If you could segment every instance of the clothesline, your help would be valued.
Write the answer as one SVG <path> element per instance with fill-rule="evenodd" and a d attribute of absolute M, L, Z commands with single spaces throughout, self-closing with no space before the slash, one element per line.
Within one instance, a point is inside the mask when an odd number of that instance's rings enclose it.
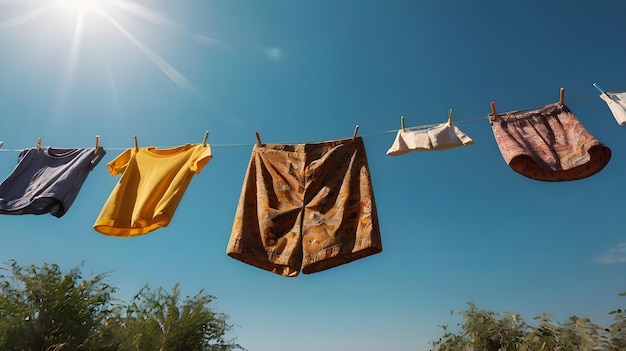
<path fill-rule="evenodd" d="M 493 102 L 491 115 L 461 120 L 451 124 L 452 109 L 447 122 L 406 128 L 402 117 L 401 128 L 358 136 L 358 124 L 352 138 L 317 143 L 292 153 L 284 144 L 263 144 L 257 132 L 258 147 L 254 147 L 244 179 L 227 249 L 227 255 L 244 263 L 287 277 L 319 272 L 382 252 L 381 236 L 373 189 L 363 138 L 397 132 L 396 140 L 386 155 L 397 156 L 416 151 L 441 150 L 473 144 L 473 140 L 454 124 L 486 119 L 493 121 L 490 125 L 502 157 L 512 170 L 530 179 L 549 182 L 573 181 L 589 177 L 603 170 L 611 158 L 611 149 L 600 142 L 586 130 L 565 104 L 564 93 L 562 88 L 559 100 L 543 106 L 501 113 L 497 112 Z M 135 237 L 168 226 L 192 178 L 206 166 L 213 155 L 207 141 L 209 134 L 207 130 L 202 143 L 181 145 L 164 152 L 139 147 L 136 135 L 134 147 L 110 149 L 125 150 L 106 165 L 112 176 L 122 175 L 112 190 L 93 225 L 95 232 L 114 237 Z M 41 138 L 37 139 L 36 148 L 2 151 L 22 151 L 18 165 L 0 185 L 0 215 L 48 214 L 60 218 L 69 210 L 91 170 L 102 161 L 105 151 L 100 145 L 100 137 L 96 135 L 95 148 L 78 148 L 69 152 L 55 147 L 41 153 Z M 607 103 L 620 125 L 626 125 L 626 91 L 623 96 L 599 95 Z M 251 146 L 247 144 L 220 144 L 211 146 Z M 307 201 L 300 195 L 310 193 L 314 195 Z M 300 220 L 297 226 L 293 225 L 294 213 Z M 594 97 L 589 96 L 568 101 L 578 101 Z"/>
<path fill-rule="evenodd" d="M 256 143 L 246 143 L 224 144 L 216 144 L 210 143 L 211 147 L 251 147 Z M 485 116 L 469 118 L 461 120 L 455 120 L 453 124 L 459 124 L 481 120 L 488 118 L 488 115 L 483 115 Z M 369 137 L 387 134 L 395 133 L 399 131 L 398 129 L 384 131 L 365 134 L 360 134 L 361 137 Z M 599 97 L 596 93 L 595 95 L 589 95 L 573 99 L 568 99 L 564 102 L 576 102 Z M 11 149 L 2 148 L 2 145 L 0 141 L 0 152 L 20 152 L 29 148 Z M 116 151 L 120 151 L 128 149 L 130 147 L 106 147 L 105 150 Z M 545 105 L 537 106 L 519 110 L 514 110 L 516 111 L 533 110 L 541 107 Z M 170 148 L 175 146 L 153 146 L 157 148 Z M 420 127 L 427 127 L 437 125 L 435 124 L 420 125 Z M 415 127 L 409 127 L 410 129 Z M 504 114 L 509 112 L 504 112 Z"/>

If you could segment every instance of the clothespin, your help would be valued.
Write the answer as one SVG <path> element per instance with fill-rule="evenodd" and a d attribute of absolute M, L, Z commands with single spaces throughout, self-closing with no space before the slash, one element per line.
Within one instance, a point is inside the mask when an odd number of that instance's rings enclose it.
<path fill-rule="evenodd" d="M 37 151 L 40 151 L 41 147 L 41 139 L 39 136 L 37 139 L 37 143 L 36 145 Z"/>
<path fill-rule="evenodd" d="M 94 154 L 97 154 L 99 147 L 100 138 L 99 135 L 96 135 L 96 139 L 95 144 Z"/>
<path fill-rule="evenodd" d="M 448 125 L 452 125 L 452 108 L 450 108 L 448 116 Z"/>
<path fill-rule="evenodd" d="M 209 134 L 209 131 L 206 131 L 202 144 L 205 148 L 207 146 L 207 142 Z"/>
<path fill-rule="evenodd" d="M 497 117 L 498 114 L 497 114 L 495 102 L 493 101 L 489 104 L 491 105 L 492 113 L 492 114 L 494 118 Z"/>
<path fill-rule="evenodd" d="M 139 149 L 139 148 L 137 136 L 135 134 L 134 138 L 135 148 L 138 153 Z"/>
<path fill-rule="evenodd" d="M 607 95 L 608 95 L 605 90 L 602 89 L 598 84 L 594 82 L 593 85 L 595 88 L 599 90 L 602 94 Z"/>
<path fill-rule="evenodd" d="M 257 146 L 261 146 L 262 144 L 259 132 L 257 131 L 255 132 L 257 141 Z"/>
<path fill-rule="evenodd" d="M 355 128 L 352 140 L 354 140 L 352 141 L 356 140 L 357 135 L 359 126 L 358 127 L 358 123 Z"/>
<path fill-rule="evenodd" d="M 405 127 L 404 116 L 401 116 L 401 128 L 404 133 L 405 131 Z"/>
<path fill-rule="evenodd" d="M 560 94 L 559 103 L 562 107 L 563 106 L 565 101 L 564 98 L 565 90 L 564 88 L 560 88 Z"/>

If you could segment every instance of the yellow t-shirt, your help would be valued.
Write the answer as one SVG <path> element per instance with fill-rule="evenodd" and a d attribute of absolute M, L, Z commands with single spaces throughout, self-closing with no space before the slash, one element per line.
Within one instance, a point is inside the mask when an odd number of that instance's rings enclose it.
<path fill-rule="evenodd" d="M 94 229 L 100 233 L 113 236 L 128 237 L 145 234 L 157 229 L 168 225 L 194 174 L 199 173 L 212 157 L 210 145 L 196 144 L 188 144 L 168 149 L 156 149 L 155 147 L 135 148 L 128 149 L 107 164 L 109 171 L 112 176 L 122 173 L 121 179 L 116 185 L 102 209 L 94 225 Z"/>

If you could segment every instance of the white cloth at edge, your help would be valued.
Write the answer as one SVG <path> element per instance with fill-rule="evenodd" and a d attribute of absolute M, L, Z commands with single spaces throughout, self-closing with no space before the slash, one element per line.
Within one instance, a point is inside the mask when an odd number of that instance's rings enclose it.
<path fill-rule="evenodd" d="M 409 153 L 415 151 L 422 151 L 443 150 L 461 146 L 474 144 L 474 141 L 467 135 L 460 130 L 452 123 L 447 122 L 430 126 L 414 127 L 399 130 L 393 144 L 387 152 L 387 155 L 393 156 L 397 156 Z"/>
<path fill-rule="evenodd" d="M 606 102 L 614 117 L 617 122 L 620 126 L 626 125 L 626 91 L 620 91 L 618 92 L 608 92 L 605 94 L 601 94 L 600 98 Z"/>

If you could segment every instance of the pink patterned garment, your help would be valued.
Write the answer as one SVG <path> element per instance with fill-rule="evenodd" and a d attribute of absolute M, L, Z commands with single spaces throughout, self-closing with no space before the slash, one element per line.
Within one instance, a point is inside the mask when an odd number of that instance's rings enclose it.
<path fill-rule="evenodd" d="M 591 135 L 565 105 L 554 103 L 535 110 L 511 112 L 491 117 L 491 125 L 497 144 L 504 159 L 514 171 L 532 179 L 551 182 L 568 181 L 581 179 L 594 175 L 603 169 L 609 161 L 611 156 L 611 150 Z"/>

